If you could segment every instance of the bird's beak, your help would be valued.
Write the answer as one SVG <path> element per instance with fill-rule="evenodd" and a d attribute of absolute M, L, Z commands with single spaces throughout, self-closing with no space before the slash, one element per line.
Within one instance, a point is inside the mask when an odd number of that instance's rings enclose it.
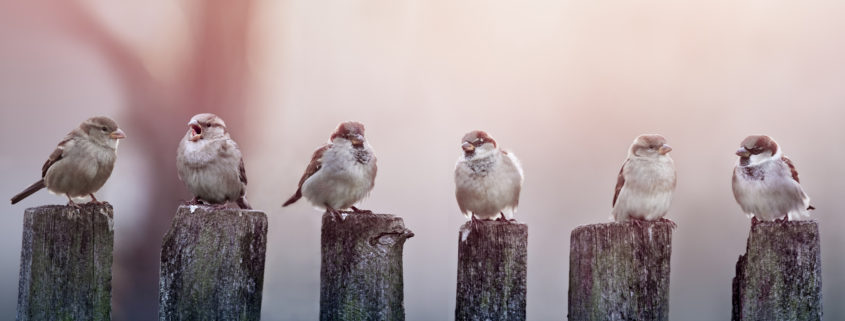
<path fill-rule="evenodd" d="M 750 155 L 750 153 L 746 148 L 742 147 L 736 151 L 736 155 L 740 156 L 741 157 L 749 157 Z"/>
<path fill-rule="evenodd" d="M 191 136 L 189 139 L 190 141 L 194 142 L 202 138 L 202 128 L 196 120 L 192 119 L 188 124 L 188 125 L 191 129 Z"/>
<path fill-rule="evenodd" d="M 114 131 L 109 134 L 110 138 L 115 139 L 122 139 L 126 138 L 126 136 L 124 132 L 120 129 L 118 127 L 118 129 Z"/>
<path fill-rule="evenodd" d="M 475 148 L 475 146 L 468 142 L 464 142 L 461 146 L 464 151 L 468 153 L 471 152 L 473 152 Z"/>
<path fill-rule="evenodd" d="M 359 135 L 354 135 L 351 139 L 352 144 L 356 146 L 360 146 L 362 145 L 364 140 L 363 136 Z"/>
<path fill-rule="evenodd" d="M 664 155 L 672 151 L 672 147 L 666 144 L 664 144 L 658 149 L 659 154 Z"/>

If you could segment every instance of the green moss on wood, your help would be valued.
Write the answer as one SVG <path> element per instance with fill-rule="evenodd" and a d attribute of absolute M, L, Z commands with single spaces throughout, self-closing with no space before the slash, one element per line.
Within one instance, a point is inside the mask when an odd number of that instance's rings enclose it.
<path fill-rule="evenodd" d="M 342 220 L 328 214 L 324 214 L 322 220 L 320 315 L 320 320 L 404 320 L 402 257 L 404 242 L 414 234 L 404 227 L 402 219 L 393 215 L 381 214 L 349 213 Z"/>
<path fill-rule="evenodd" d="M 795 222 L 760 222 L 752 225 L 748 240 L 746 254 L 739 258 L 736 268 L 736 274 L 733 284 L 733 303 L 732 320 L 820 320 L 822 315 L 821 302 L 821 261 L 819 243 L 818 225 L 811 221 L 797 221 Z"/>
<path fill-rule="evenodd" d="M 110 320 L 111 274 L 113 243 L 113 232 L 112 228 L 113 208 L 107 204 L 86 204 L 78 208 L 63 206 L 44 206 L 25 210 L 17 315 L 17 320 Z"/>
<path fill-rule="evenodd" d="M 668 320 L 668 309 L 672 226 L 670 222 L 658 221 L 657 222 L 621 223 L 596 224 L 578 227 L 571 233 L 569 300 L 568 319 L 573 320 Z"/>
<path fill-rule="evenodd" d="M 159 315 L 161 320 L 258 320 L 260 316 L 267 234 L 267 219 L 264 213 L 257 211 L 233 209 L 220 210 L 203 206 L 181 206 L 173 220 L 171 228 L 165 235 L 162 249 L 160 279 L 160 302 Z"/>
<path fill-rule="evenodd" d="M 467 223 L 462 226 L 458 235 L 458 269 L 455 320 L 525 320 L 526 314 L 527 240 L 527 225 L 515 222 L 479 221 L 474 223 Z"/>

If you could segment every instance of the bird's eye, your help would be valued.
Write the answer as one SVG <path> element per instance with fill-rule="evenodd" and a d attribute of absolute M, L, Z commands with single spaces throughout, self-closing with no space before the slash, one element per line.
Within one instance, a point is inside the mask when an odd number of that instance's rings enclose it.
<path fill-rule="evenodd" d="M 102 129 L 101 130 L 105 132 L 108 131 L 108 128 L 104 126 L 100 128 Z"/>

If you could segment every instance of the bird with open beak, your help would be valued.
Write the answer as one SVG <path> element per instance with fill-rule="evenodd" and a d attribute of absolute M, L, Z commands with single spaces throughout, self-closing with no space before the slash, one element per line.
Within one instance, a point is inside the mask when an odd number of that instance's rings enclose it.
<path fill-rule="evenodd" d="M 225 123 L 220 117 L 209 113 L 204 113 L 193 116 L 188 124 L 189 129 L 179 145 L 177 152 L 177 167 L 179 177 L 195 197 L 190 203 L 195 204 L 203 202 L 225 207 L 228 202 L 233 201 L 242 209 L 252 209 L 246 199 L 246 191 L 247 179 L 242 155 L 238 145 L 230 136 Z"/>
<path fill-rule="evenodd" d="M 119 140 L 127 137 L 115 121 L 107 117 L 101 117 L 88 118 L 76 128 L 66 135 L 42 167 L 42 178 L 11 199 L 11 203 L 15 204 L 39 190 L 46 187 L 52 193 L 65 195 L 68 199 L 68 205 L 77 206 L 73 199 L 87 196 L 91 197 L 93 203 L 100 203 L 93 194 L 100 189 L 111 175 L 116 158 L 116 152 Z"/>
<path fill-rule="evenodd" d="M 512 220 L 518 206 L 520 193 L 524 178 L 523 172 L 520 162 L 513 153 L 499 149 L 495 140 L 485 132 L 480 130 L 476 130 L 466 134 L 463 138 L 461 146 L 463 153 L 459 158 L 455 167 L 455 174 L 456 198 L 461 212 L 474 222 L 477 219 L 489 220 L 496 219 L 507 221 Z"/>
<path fill-rule="evenodd" d="M 625 222 L 629 219 L 651 221 L 662 219 L 668 211 L 676 185 L 676 172 L 673 160 L 668 154 L 672 149 L 662 135 L 646 134 L 637 137 L 633 142 L 628 151 L 628 156 L 618 174 L 613 201 L 612 216 L 616 222 Z"/>
<path fill-rule="evenodd" d="M 372 212 L 358 209 L 354 205 L 369 194 L 373 188 L 377 172 L 376 158 L 372 148 L 365 138 L 364 133 L 364 125 L 358 122 L 349 121 L 339 124 L 327 143 L 316 150 L 313 154 L 310 162 L 300 180 L 296 192 L 282 206 L 289 206 L 304 196 L 316 207 L 340 217 L 340 210 L 351 209 L 356 212 Z"/>
<path fill-rule="evenodd" d="M 810 218 L 809 210 L 815 209 L 810 204 L 810 200 L 799 183 L 798 172 L 790 159 L 783 155 L 782 150 L 776 142 L 767 135 L 753 135 L 744 139 L 736 153 L 739 158 L 733 172 L 732 183 L 733 192 L 736 200 L 744 212 L 755 220 L 772 221 L 785 218 L 789 220 L 805 220 Z"/>

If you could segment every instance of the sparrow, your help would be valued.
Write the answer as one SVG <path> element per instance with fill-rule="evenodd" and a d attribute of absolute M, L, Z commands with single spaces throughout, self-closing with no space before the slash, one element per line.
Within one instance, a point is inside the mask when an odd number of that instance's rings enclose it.
<path fill-rule="evenodd" d="M 662 135 L 645 134 L 637 137 L 633 142 L 628 151 L 628 155 L 619 172 L 612 205 L 612 217 L 617 222 L 624 222 L 634 218 L 636 223 L 643 220 L 648 221 L 663 219 L 670 206 L 677 179 L 673 159 L 667 154 L 672 150 Z"/>
<path fill-rule="evenodd" d="M 487 220 L 496 219 L 506 221 L 513 220 L 513 215 L 516 211 L 519 201 L 519 196 L 524 179 L 523 171 L 520 163 L 514 154 L 498 148 L 495 140 L 485 132 L 480 130 L 468 132 L 462 139 L 462 145 L 463 155 L 459 157 L 455 167 L 455 194 L 460 211 L 473 222 L 477 219 L 483 219 Z"/>
<path fill-rule="evenodd" d="M 773 221 L 786 217 L 788 221 L 809 219 L 809 210 L 815 209 L 810 203 L 809 198 L 799 183 L 798 172 L 790 159 L 783 155 L 782 150 L 773 139 L 765 135 L 753 135 L 744 139 L 736 153 L 739 158 L 733 172 L 732 183 L 733 193 L 737 202 L 745 213 L 755 220 Z"/>
<path fill-rule="evenodd" d="M 339 124 L 327 143 L 315 151 L 310 162 L 300 180 L 296 192 L 284 203 L 283 207 L 292 204 L 304 196 L 316 207 L 329 212 L 336 216 L 341 215 L 340 210 L 349 208 L 356 212 L 372 213 L 370 211 L 360 210 L 353 205 L 368 195 L 373 188 L 377 172 L 376 158 L 372 148 L 365 138 L 364 133 L 364 125 L 358 122 L 349 121 Z"/>
<path fill-rule="evenodd" d="M 229 201 L 235 201 L 241 209 L 252 209 L 245 198 L 247 181 L 242 154 L 236 142 L 230 138 L 224 121 L 219 117 L 210 113 L 194 115 L 188 123 L 189 129 L 179 145 L 177 151 L 176 163 L 179 177 L 188 189 L 195 197 L 190 203 L 196 204 L 202 202 L 216 204 L 225 207 Z"/>
<path fill-rule="evenodd" d="M 119 140 L 126 137 L 125 133 L 120 129 L 115 121 L 107 117 L 91 117 L 81 123 L 79 127 L 68 133 L 49 157 L 42 167 L 42 178 L 11 199 L 11 203 L 15 204 L 39 190 L 46 187 L 52 193 L 65 195 L 69 200 L 68 205 L 77 207 L 72 198 L 90 196 L 92 203 L 100 203 L 93 194 L 101 188 L 110 176 L 114 166 Z"/>

